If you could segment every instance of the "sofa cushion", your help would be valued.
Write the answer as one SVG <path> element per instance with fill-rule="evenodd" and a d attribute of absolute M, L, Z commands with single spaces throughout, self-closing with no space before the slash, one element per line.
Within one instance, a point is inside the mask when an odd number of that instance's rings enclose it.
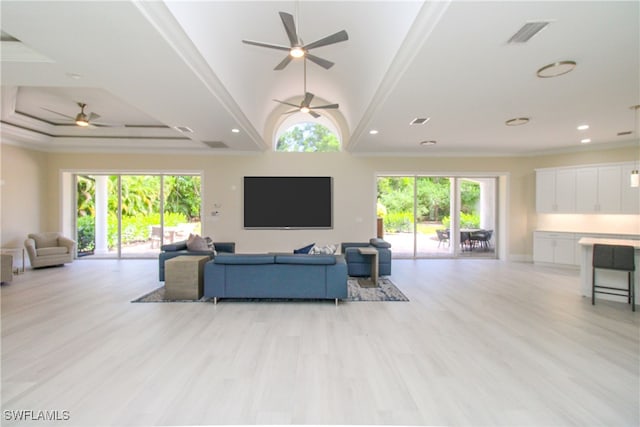
<path fill-rule="evenodd" d="M 334 255 L 337 250 L 338 246 L 339 245 L 327 245 L 322 247 L 318 246 L 314 246 L 309 252 L 309 254 Z"/>
<path fill-rule="evenodd" d="M 177 251 L 186 250 L 187 248 L 187 242 L 188 241 L 185 240 L 181 241 L 175 242 L 168 244 L 162 245 L 161 248 L 162 251 L 172 251 L 170 252 Z"/>
<path fill-rule="evenodd" d="M 46 232 L 40 233 L 29 234 L 29 237 L 33 239 L 35 242 L 36 249 L 37 248 L 55 247 L 58 246 L 58 238 L 59 234 L 56 232 Z"/>
<path fill-rule="evenodd" d="M 241 255 L 235 254 L 227 254 L 221 253 L 216 256 L 214 260 L 215 264 L 254 264 L 252 265 L 261 264 L 275 264 L 275 256 L 266 254 L 245 254 Z"/>
<path fill-rule="evenodd" d="M 36 251 L 37 256 L 63 255 L 68 253 L 68 248 L 66 247 L 60 247 L 54 246 L 56 247 L 49 247 L 37 248 Z"/>
<path fill-rule="evenodd" d="M 277 255 L 274 261 L 278 264 L 287 264 L 330 265 L 336 264 L 336 257 L 331 255 L 317 255 L 299 254 L 294 255 Z"/>
<path fill-rule="evenodd" d="M 388 242 L 382 239 L 378 238 L 371 238 L 370 240 L 370 244 L 378 248 L 390 248 L 391 246 L 392 245 Z"/>
<path fill-rule="evenodd" d="M 198 235 L 193 235 L 193 234 L 189 236 L 186 244 L 189 251 L 203 251 L 210 250 L 209 246 L 206 240 L 202 237 Z"/>
<path fill-rule="evenodd" d="M 315 246 L 315 242 L 311 244 L 306 246 L 299 249 L 296 249 L 292 252 L 295 254 L 308 254 L 313 247 Z"/>

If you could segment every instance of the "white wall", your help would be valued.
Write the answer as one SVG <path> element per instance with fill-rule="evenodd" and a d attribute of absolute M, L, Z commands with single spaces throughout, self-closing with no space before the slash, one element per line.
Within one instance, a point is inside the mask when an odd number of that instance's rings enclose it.
<path fill-rule="evenodd" d="M 14 182 L 5 196 L 4 187 L 2 209 L 3 245 L 13 242 L 21 242 L 29 231 L 62 229 L 61 208 L 61 178 L 63 171 L 153 172 L 203 172 L 203 213 L 217 209 L 221 212 L 220 217 L 203 219 L 203 233 L 219 241 L 235 241 L 241 252 L 286 251 L 314 242 L 320 244 L 367 240 L 376 234 L 375 207 L 376 191 L 375 180 L 376 174 L 395 173 L 443 174 L 452 173 L 481 176 L 489 174 L 501 175 L 499 193 L 509 201 L 499 213 L 500 220 L 507 224 L 507 230 L 501 237 L 501 248 L 508 248 L 510 259 L 532 259 L 532 233 L 545 221 L 535 213 L 535 168 L 626 161 L 638 155 L 635 147 L 569 154 L 516 158 L 502 157 L 486 158 L 396 157 L 365 157 L 345 153 L 266 153 L 247 155 L 190 156 L 153 154 L 119 154 L 40 153 L 3 145 L 2 180 Z M 242 225 L 242 178 L 246 175 L 317 175 L 334 177 L 334 216 L 335 226 L 333 230 L 243 230 Z M 622 233 L 628 231 L 616 229 L 611 232 Z M 4 229 L 16 230 L 5 235 Z"/>

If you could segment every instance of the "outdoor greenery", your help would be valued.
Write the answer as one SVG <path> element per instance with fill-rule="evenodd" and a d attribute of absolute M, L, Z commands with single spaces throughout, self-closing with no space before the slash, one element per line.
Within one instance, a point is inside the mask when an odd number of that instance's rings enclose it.
<path fill-rule="evenodd" d="M 121 175 L 122 224 L 122 243 L 125 244 L 149 240 L 151 225 L 160 225 L 160 193 L 161 177 L 157 175 Z M 165 227 L 188 223 L 200 223 L 201 188 L 199 176 L 181 175 L 179 176 L 164 176 L 162 180 L 164 187 L 164 223 Z M 93 251 L 95 244 L 95 178 L 83 176 L 78 178 L 77 191 L 77 211 L 78 249 L 80 253 Z M 118 175 L 110 175 L 107 180 L 108 196 L 107 241 L 110 249 L 117 247 L 118 225 Z"/>
<path fill-rule="evenodd" d="M 328 128 L 320 124 L 308 122 L 294 125 L 280 136 L 276 145 L 276 151 L 293 152 L 336 152 L 340 150 L 340 145 L 336 135 L 331 132 Z"/>
<path fill-rule="evenodd" d="M 378 215 L 384 218 L 384 226 L 386 232 L 412 232 L 414 220 L 414 177 L 379 177 L 378 182 Z M 419 226 L 426 222 L 441 224 L 448 229 L 450 205 L 450 179 L 445 177 L 417 177 L 415 181 L 416 187 L 418 233 L 433 227 Z M 479 216 L 477 208 L 480 197 L 480 189 L 478 184 L 464 179 L 461 183 L 461 228 L 477 228 L 479 224 Z"/>

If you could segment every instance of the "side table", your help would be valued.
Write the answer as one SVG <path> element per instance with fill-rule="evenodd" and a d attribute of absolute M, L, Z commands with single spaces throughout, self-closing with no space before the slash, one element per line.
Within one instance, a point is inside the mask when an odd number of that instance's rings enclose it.
<path fill-rule="evenodd" d="M 6 248 L 0 248 L 0 253 L 7 253 L 13 255 L 15 260 L 19 254 L 21 261 L 21 267 L 17 267 L 13 268 L 14 274 L 20 274 L 25 272 L 25 248 L 16 248 L 8 247 Z"/>
<path fill-rule="evenodd" d="M 211 258 L 207 256 L 180 256 L 169 259 L 165 263 L 165 298 L 177 300 L 197 300 L 201 298 L 203 294 L 204 266 Z"/>
<path fill-rule="evenodd" d="M 357 249 L 359 253 L 365 256 L 371 256 L 371 283 L 364 283 L 361 281 L 358 282 L 360 286 L 365 287 L 378 287 L 379 264 L 378 259 L 378 249 L 371 247 L 361 247 Z"/>

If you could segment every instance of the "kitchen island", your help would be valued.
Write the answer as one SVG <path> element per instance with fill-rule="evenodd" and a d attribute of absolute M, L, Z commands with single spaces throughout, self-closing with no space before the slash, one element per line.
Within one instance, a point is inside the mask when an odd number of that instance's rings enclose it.
<path fill-rule="evenodd" d="M 593 248 L 594 244 L 619 245 L 625 245 L 634 247 L 635 251 L 635 263 L 636 269 L 634 273 L 634 281 L 636 300 L 640 287 L 640 239 L 636 240 L 631 240 L 600 238 L 590 238 L 586 237 L 581 239 L 577 242 L 580 246 L 580 271 L 581 295 L 591 297 L 592 283 L 592 268 Z M 627 272 L 611 270 L 598 269 L 596 273 L 596 284 L 627 289 Z M 596 304 L 598 299 L 603 299 L 624 302 L 628 301 L 626 297 L 621 297 L 605 294 L 596 294 Z"/>

